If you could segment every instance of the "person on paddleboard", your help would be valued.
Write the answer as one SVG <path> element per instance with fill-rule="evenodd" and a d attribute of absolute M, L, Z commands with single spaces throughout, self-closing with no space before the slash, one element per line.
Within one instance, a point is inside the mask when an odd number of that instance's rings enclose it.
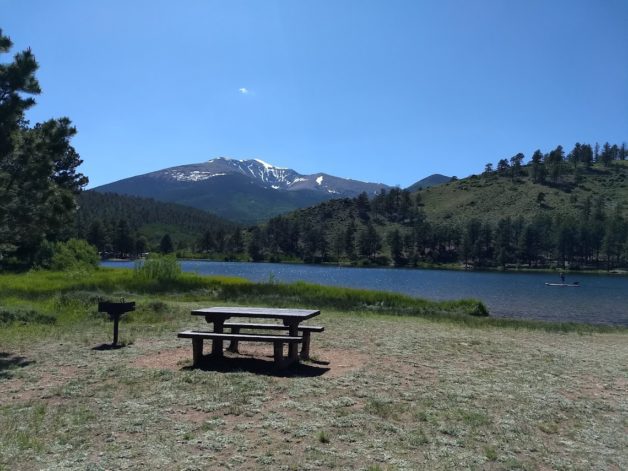
<path fill-rule="evenodd" d="M 561 283 L 563 283 L 564 285 L 565 281 L 565 276 L 564 272 L 562 272 L 560 273 Z"/>

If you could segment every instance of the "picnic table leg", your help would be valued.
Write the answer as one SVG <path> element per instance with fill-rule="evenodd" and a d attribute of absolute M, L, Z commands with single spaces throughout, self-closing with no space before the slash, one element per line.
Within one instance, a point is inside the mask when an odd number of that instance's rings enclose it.
<path fill-rule="evenodd" d="M 212 339 L 212 354 L 215 358 L 219 358 L 223 357 L 223 339 Z M 225 319 L 214 319 L 214 333 L 223 333 L 224 329 L 224 325 Z"/>
<path fill-rule="evenodd" d="M 275 343 L 274 341 L 274 358 L 275 364 L 279 367 L 281 367 L 283 363 L 283 343 L 281 342 L 276 341 Z"/>
<path fill-rule="evenodd" d="M 299 361 L 298 350 L 298 343 L 289 343 L 288 358 L 291 363 Z M 289 336 L 298 336 L 299 334 L 298 328 L 299 322 L 285 320 L 284 323 L 289 329 Z"/>
<path fill-rule="evenodd" d="M 197 367 L 201 364 L 203 348 L 203 339 L 199 337 L 192 338 L 193 354 L 193 367 Z"/>
<path fill-rule="evenodd" d="M 300 355 L 301 359 L 308 360 L 309 358 L 310 350 L 310 346 L 311 332 L 307 330 L 306 330 L 304 331 L 303 332 L 303 342 Z"/>
<path fill-rule="evenodd" d="M 228 350 L 229 351 L 233 353 L 238 353 L 238 341 L 236 340 L 231 340 Z M 240 332 L 240 327 L 231 327 L 231 333 L 235 334 L 239 334 Z"/>

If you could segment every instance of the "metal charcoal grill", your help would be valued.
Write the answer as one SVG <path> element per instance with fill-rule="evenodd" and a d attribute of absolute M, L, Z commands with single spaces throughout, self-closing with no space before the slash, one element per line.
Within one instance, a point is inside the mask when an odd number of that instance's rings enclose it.
<path fill-rule="evenodd" d="M 122 298 L 120 302 L 102 301 L 98 301 L 98 312 L 104 312 L 108 314 L 110 318 L 114 323 L 113 334 L 113 340 L 112 347 L 116 347 L 118 344 L 118 332 L 119 320 L 122 315 L 128 312 L 135 310 L 135 302 L 126 302 Z"/>

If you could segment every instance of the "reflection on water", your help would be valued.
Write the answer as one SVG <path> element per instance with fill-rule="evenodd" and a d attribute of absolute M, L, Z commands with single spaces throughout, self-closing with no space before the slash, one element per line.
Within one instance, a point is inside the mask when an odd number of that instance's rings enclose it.
<path fill-rule="evenodd" d="M 184 271 L 207 275 L 239 276 L 254 281 L 270 281 L 284 282 L 305 281 L 319 284 L 399 292 L 413 296 L 437 300 L 473 298 L 482 300 L 487 306 L 491 315 L 498 317 L 511 317 L 557 321 L 566 321 L 628 325 L 628 278 L 617 276 L 589 275 L 567 275 L 567 282 L 580 282 L 580 288 L 547 287 L 544 282 L 561 282 L 557 274 L 530 273 L 461 272 L 455 271 L 376 268 L 353 268 L 304 265 L 194 261 L 182 261 L 182 267 Z M 132 267 L 132 262 L 104 262 L 103 266 Z"/>

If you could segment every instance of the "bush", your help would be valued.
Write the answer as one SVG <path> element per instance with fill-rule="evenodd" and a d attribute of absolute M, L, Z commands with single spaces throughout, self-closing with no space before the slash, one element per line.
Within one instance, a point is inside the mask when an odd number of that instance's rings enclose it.
<path fill-rule="evenodd" d="M 180 265 L 174 255 L 150 255 L 147 259 L 138 261 L 135 266 L 135 276 L 142 281 L 159 281 L 157 282 L 172 281 L 178 279 L 182 273 Z"/>
<path fill-rule="evenodd" d="M 38 264 L 44 268 L 49 268 L 57 271 L 94 269 L 98 267 L 100 259 L 95 247 L 83 240 L 77 239 L 71 239 L 66 242 L 59 242 L 52 244 L 45 244 L 43 248 L 38 255 L 39 259 Z"/>

